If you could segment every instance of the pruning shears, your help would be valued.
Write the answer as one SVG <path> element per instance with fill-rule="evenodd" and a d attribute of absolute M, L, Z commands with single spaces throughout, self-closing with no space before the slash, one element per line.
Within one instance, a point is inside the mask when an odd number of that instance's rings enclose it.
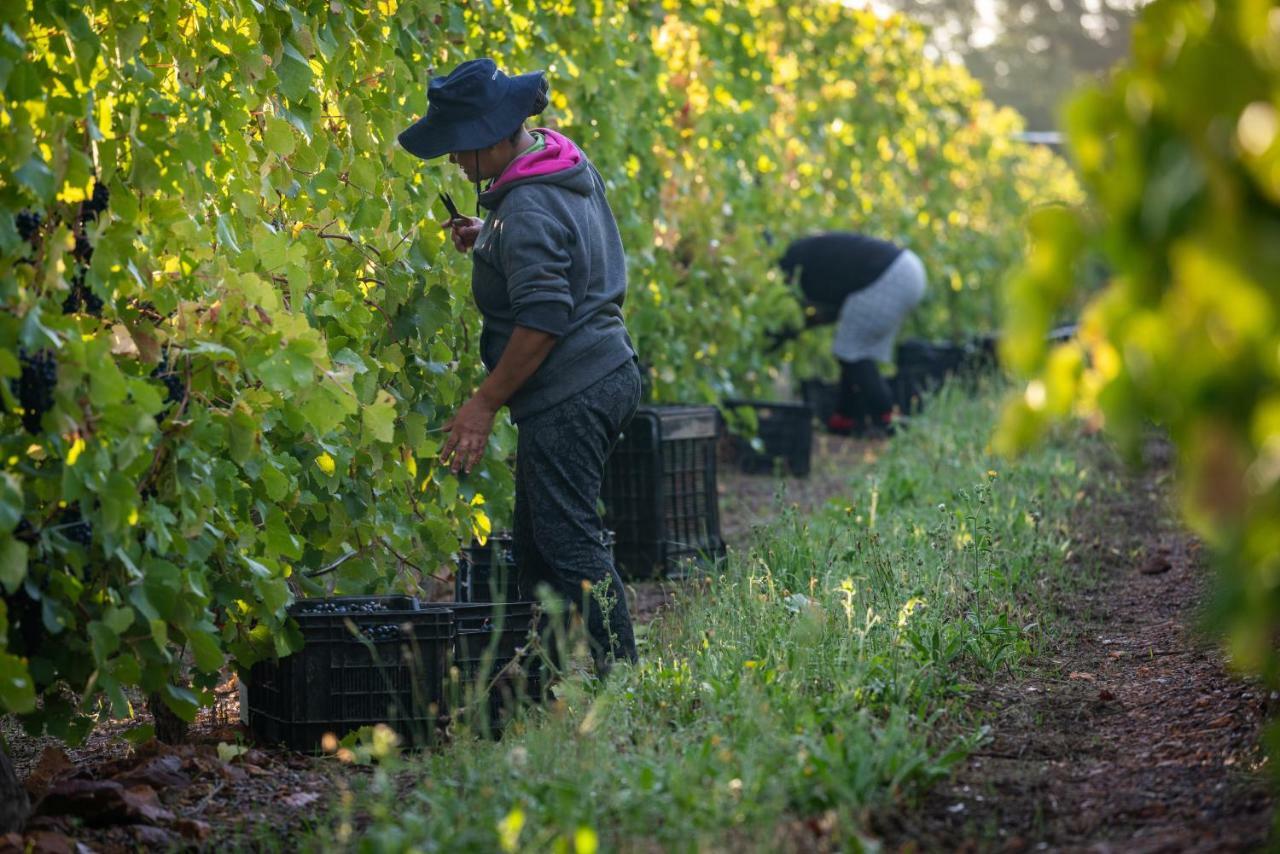
<path fill-rule="evenodd" d="M 446 208 L 450 216 L 451 222 L 455 220 L 466 220 L 459 211 L 451 196 L 448 192 L 441 192 L 439 197 Z"/>

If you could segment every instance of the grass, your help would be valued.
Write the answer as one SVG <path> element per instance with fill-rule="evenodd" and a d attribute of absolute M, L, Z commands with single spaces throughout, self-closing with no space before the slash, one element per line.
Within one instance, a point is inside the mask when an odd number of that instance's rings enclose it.
<path fill-rule="evenodd" d="M 317 849 L 343 845 L 367 851 L 436 850 L 771 850 L 800 843 L 813 826 L 844 848 L 858 849 L 867 811 L 918 795 L 983 739 L 980 723 L 965 713 L 964 698 L 974 683 L 997 678 L 1026 659 L 1045 637 L 1045 589 L 1061 581 L 1070 539 L 1066 520 L 1088 474 L 1076 460 L 1080 438 L 1053 441 L 1015 463 L 996 460 L 985 449 L 998 405 L 993 391 L 944 392 L 876 464 L 850 471 L 847 497 L 804 519 L 780 502 L 780 517 L 748 550 L 732 554 L 721 575 L 689 585 L 679 604 L 648 629 L 639 667 L 619 668 L 605 685 L 582 680 L 565 682 L 553 707 L 528 714 L 499 742 L 461 738 L 439 753 L 397 755 L 384 745 L 364 751 L 381 757 L 374 770 L 342 793 L 339 806 L 304 843 Z"/>

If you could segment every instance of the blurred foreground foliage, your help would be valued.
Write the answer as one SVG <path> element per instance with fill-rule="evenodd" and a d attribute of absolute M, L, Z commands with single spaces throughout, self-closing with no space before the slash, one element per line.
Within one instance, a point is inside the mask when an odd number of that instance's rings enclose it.
<path fill-rule="evenodd" d="M 1046 208 L 1031 221 L 1033 244 L 1026 266 L 1008 284 L 1006 360 L 1032 380 L 1006 410 L 998 442 L 1008 450 L 1027 446 L 1051 420 L 1078 414 L 1103 425 L 1133 448 L 1150 422 L 1167 429 L 1178 449 L 1185 516 L 1222 557 L 1217 605 L 1236 665 L 1278 680 L 1276 642 L 1280 619 L 1280 7 L 1274 0 L 1160 0 L 1145 9 L 1134 33 L 1132 60 L 1107 83 L 1080 93 L 1065 111 L 1071 147 L 1094 203 L 1090 213 Z M 1104 255 L 1111 280 L 1088 304 L 1077 341 L 1047 350 L 1043 334 L 1059 306 L 1076 297 L 1081 261 L 1092 251 Z"/>

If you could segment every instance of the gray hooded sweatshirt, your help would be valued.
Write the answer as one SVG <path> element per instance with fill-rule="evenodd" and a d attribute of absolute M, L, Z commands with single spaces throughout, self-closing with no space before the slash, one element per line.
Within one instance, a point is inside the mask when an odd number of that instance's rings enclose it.
<path fill-rule="evenodd" d="M 601 175 L 572 142 L 554 131 L 540 130 L 546 146 L 517 159 L 491 187 L 480 195 L 480 204 L 489 211 L 473 249 L 472 291 L 483 318 L 480 355 L 488 371 L 494 370 L 517 325 L 547 332 L 558 339 L 547 358 L 507 403 L 515 422 L 545 410 L 584 390 L 635 356 L 621 313 L 626 291 L 626 261 L 617 225 L 607 201 Z"/>

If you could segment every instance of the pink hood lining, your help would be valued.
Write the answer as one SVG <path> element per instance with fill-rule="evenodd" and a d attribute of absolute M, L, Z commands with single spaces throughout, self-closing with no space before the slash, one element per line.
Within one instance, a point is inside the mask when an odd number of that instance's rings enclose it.
<path fill-rule="evenodd" d="M 534 128 L 544 136 L 545 147 L 540 150 L 518 157 L 511 162 L 499 177 L 487 190 L 488 192 L 519 180 L 546 175 L 570 169 L 578 165 L 583 159 L 583 155 L 574 142 L 556 131 L 544 128 Z"/>

